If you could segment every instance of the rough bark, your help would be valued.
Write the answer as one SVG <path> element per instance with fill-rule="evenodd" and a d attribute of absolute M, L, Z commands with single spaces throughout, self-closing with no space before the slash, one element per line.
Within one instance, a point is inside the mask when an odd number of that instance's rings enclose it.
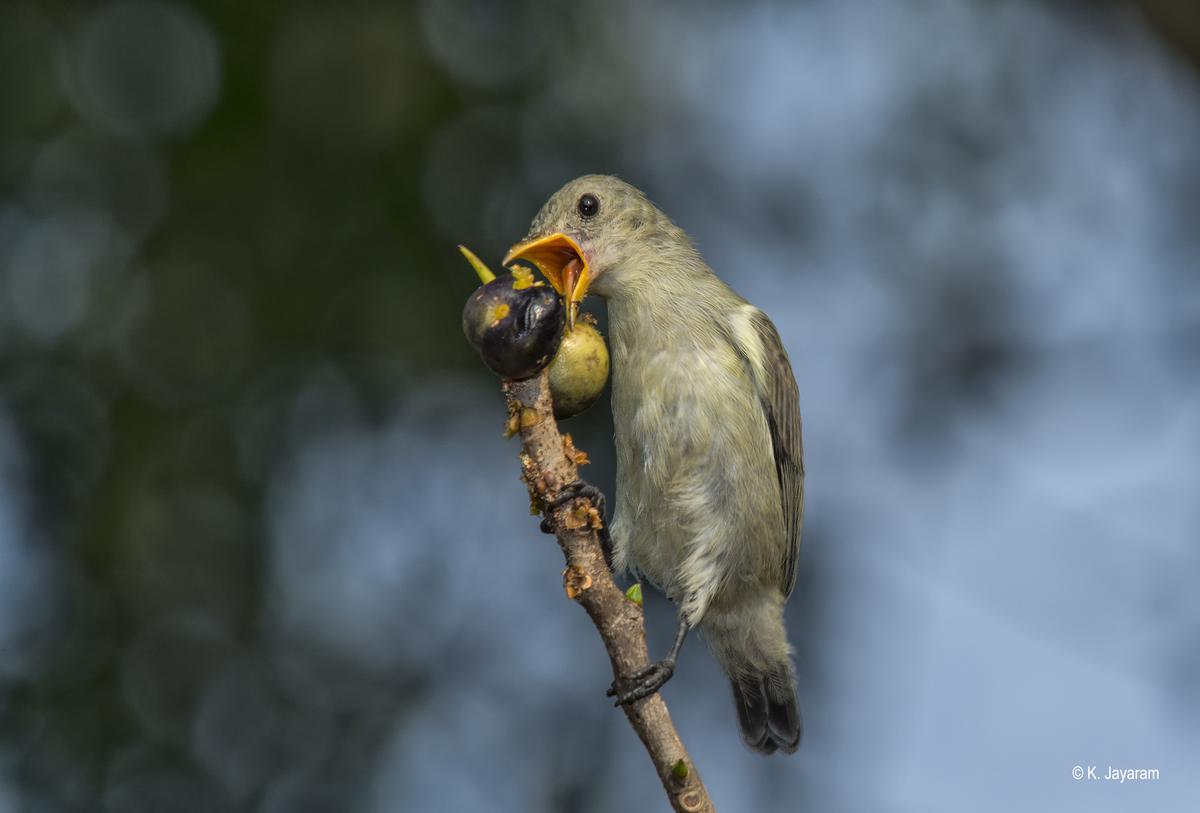
<path fill-rule="evenodd" d="M 585 609 L 600 635 L 610 659 L 615 680 L 631 675 L 650 664 L 641 605 L 628 598 L 616 585 L 605 562 L 596 531 L 602 520 L 591 500 L 579 496 L 546 515 L 568 564 L 563 574 L 566 595 Z M 578 477 L 578 465 L 587 458 L 573 446 L 570 436 L 560 435 L 553 413 L 547 377 L 544 372 L 533 378 L 504 384 L 509 414 L 508 430 L 522 438 L 521 462 L 523 479 L 529 487 L 533 509 L 540 510 Z M 716 810 L 674 726 L 663 698 L 657 693 L 622 708 L 649 755 L 673 809 L 681 813 L 712 813 Z"/>

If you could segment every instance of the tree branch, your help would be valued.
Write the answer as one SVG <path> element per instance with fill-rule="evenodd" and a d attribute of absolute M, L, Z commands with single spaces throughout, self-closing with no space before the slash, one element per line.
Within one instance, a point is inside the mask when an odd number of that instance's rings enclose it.
<path fill-rule="evenodd" d="M 563 584 L 568 597 L 582 605 L 598 630 L 611 661 L 615 678 L 628 676 L 650 664 L 641 605 L 627 598 L 617 587 L 606 564 L 596 531 L 602 519 L 589 499 L 581 497 L 567 502 L 546 517 L 567 560 Z M 509 431 L 522 437 L 522 477 L 529 487 L 533 507 L 540 510 L 578 477 L 577 466 L 587 458 L 559 433 L 553 414 L 546 372 L 532 378 L 503 384 L 509 412 Z M 622 707 L 630 723 L 647 750 L 673 809 L 679 813 L 716 813 L 698 773 L 680 739 L 662 697 L 658 693 Z"/>

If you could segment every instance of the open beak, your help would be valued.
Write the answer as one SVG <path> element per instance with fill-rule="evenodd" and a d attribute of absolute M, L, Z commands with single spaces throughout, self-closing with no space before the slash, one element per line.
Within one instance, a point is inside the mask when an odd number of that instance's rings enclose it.
<path fill-rule="evenodd" d="M 502 261 L 505 266 L 516 260 L 525 260 L 535 265 L 557 291 L 568 301 L 567 320 L 569 329 L 573 329 L 579 305 L 585 296 L 590 280 L 588 263 L 578 244 L 570 237 L 562 233 L 557 233 L 546 236 L 535 238 L 514 246 Z"/>

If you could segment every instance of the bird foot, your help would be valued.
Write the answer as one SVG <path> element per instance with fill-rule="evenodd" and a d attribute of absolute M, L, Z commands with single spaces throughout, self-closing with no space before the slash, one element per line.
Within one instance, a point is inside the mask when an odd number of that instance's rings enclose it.
<path fill-rule="evenodd" d="M 615 706 L 626 705 L 637 701 L 657 692 L 673 675 L 675 667 L 675 659 L 667 658 L 649 665 L 636 673 L 626 680 L 621 682 L 630 684 L 628 690 L 622 692 L 618 690 L 616 681 L 606 692 L 607 696 L 616 698 Z"/>
<path fill-rule="evenodd" d="M 601 527 L 597 530 L 606 564 L 611 572 L 612 566 L 612 542 L 609 532 L 606 513 L 606 498 L 598 488 L 582 480 L 577 480 L 561 488 L 557 497 L 545 503 L 544 514 L 539 527 L 542 532 L 549 534 L 554 533 L 550 520 L 551 513 L 569 501 L 579 498 L 591 499 L 601 518 Z"/>
<path fill-rule="evenodd" d="M 554 499 L 546 502 L 547 511 L 551 511 L 576 498 L 587 498 L 591 499 L 600 513 L 604 515 L 606 508 L 606 499 L 603 493 L 596 487 L 582 480 L 577 480 L 562 487 L 559 491 L 559 495 Z"/>

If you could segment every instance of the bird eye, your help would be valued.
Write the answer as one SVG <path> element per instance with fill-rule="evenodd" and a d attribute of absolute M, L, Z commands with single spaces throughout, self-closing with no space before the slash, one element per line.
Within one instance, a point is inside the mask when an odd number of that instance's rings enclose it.
<path fill-rule="evenodd" d="M 580 215 L 585 218 L 590 218 L 594 216 L 598 213 L 600 206 L 600 201 L 594 194 L 586 193 L 579 199 L 577 207 Z"/>

